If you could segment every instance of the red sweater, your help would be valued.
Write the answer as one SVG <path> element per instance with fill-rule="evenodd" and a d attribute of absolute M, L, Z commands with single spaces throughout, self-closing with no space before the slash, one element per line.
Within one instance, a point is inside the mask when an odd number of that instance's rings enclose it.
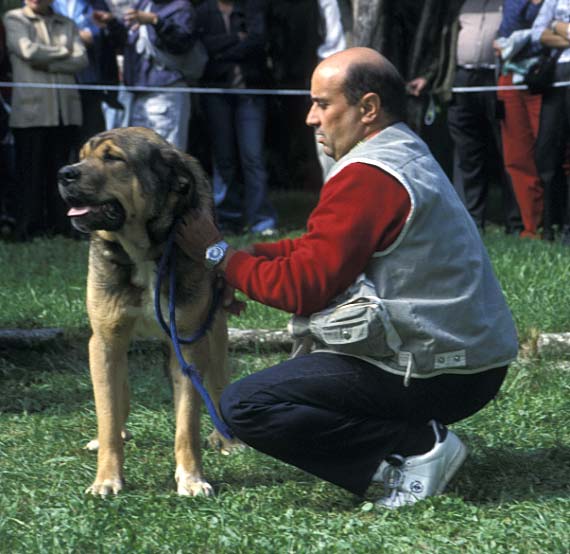
<path fill-rule="evenodd" d="M 335 296 L 347 289 L 364 270 L 374 252 L 384 250 L 396 239 L 403 227 L 411 208 L 411 201 L 405 188 L 393 177 L 374 166 L 362 163 L 353 163 L 331 178 L 322 189 L 319 201 L 308 220 L 306 233 L 298 239 L 285 239 L 272 243 L 259 243 L 255 245 L 255 256 L 238 250 L 230 259 L 225 272 L 227 282 L 254 300 L 299 315 L 308 315 L 326 307 Z"/>

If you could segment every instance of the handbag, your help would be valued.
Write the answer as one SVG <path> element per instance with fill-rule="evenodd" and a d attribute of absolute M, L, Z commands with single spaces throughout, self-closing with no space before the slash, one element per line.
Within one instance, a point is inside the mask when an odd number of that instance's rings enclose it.
<path fill-rule="evenodd" d="M 523 82 L 527 85 L 528 89 L 531 94 L 542 94 L 553 85 L 557 61 L 563 49 L 547 49 L 540 54 L 537 61 L 529 67 Z"/>

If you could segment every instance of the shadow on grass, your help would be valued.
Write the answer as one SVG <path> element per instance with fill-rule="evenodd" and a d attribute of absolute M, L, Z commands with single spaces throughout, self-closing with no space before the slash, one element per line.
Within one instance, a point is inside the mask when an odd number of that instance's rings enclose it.
<path fill-rule="evenodd" d="M 452 485 L 465 500 L 477 504 L 496 504 L 515 501 L 535 501 L 539 498 L 565 498 L 570 496 L 570 447 L 565 445 L 530 450 L 499 448 L 483 448 L 478 455 L 468 459 L 459 474 L 456 483 Z"/>
<path fill-rule="evenodd" d="M 46 413 L 69 414 L 83 409 L 93 401 L 93 395 L 89 372 L 87 339 L 74 342 L 63 342 L 55 346 L 32 349 L 0 349 L 0 413 Z M 142 349 L 135 346 L 129 354 L 129 378 L 133 391 L 132 400 L 149 409 L 161 409 L 164 403 L 171 398 L 171 388 L 169 380 L 165 376 L 165 357 L 159 345 L 155 347 Z M 158 389 L 161 393 L 155 394 Z"/>
<path fill-rule="evenodd" d="M 85 351 L 81 348 L 60 344 L 62 345 L 30 349 L 0 349 L 0 387 L 2 391 L 0 398 L 0 413 L 31 413 L 55 411 L 59 413 L 68 413 L 83 408 L 92 397 L 89 384 L 88 369 Z"/>

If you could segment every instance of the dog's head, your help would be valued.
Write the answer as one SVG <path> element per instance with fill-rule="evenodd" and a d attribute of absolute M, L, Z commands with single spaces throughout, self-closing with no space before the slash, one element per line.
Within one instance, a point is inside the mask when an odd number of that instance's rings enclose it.
<path fill-rule="evenodd" d="M 164 240 L 175 218 L 194 208 L 201 208 L 209 199 L 207 179 L 198 162 L 186 154 L 178 150 L 153 131 L 139 126 L 112 130 L 95 135 L 81 149 L 79 162 L 62 168 L 58 175 L 59 192 L 64 200 L 70 207 L 68 214 L 72 219 L 73 227 L 82 232 L 102 231 L 121 232 L 130 222 L 144 225 L 152 242 Z"/>

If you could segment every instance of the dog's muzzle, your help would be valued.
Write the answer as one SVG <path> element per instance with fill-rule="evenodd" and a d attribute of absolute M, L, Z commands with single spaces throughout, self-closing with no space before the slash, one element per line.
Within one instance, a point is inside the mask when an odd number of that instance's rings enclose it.
<path fill-rule="evenodd" d="M 94 230 L 100 230 L 117 231 L 122 227 L 126 218 L 126 213 L 119 201 L 113 198 L 102 199 L 95 193 L 93 184 L 86 183 L 85 175 L 78 164 L 64 166 L 58 171 L 58 187 L 61 198 L 71 207 L 67 213 L 74 228 L 82 232 L 88 233 Z"/>
<path fill-rule="evenodd" d="M 68 165 L 60 169 L 58 173 L 58 183 L 60 187 L 66 187 L 78 181 L 81 176 L 81 170 L 74 165 Z"/>

